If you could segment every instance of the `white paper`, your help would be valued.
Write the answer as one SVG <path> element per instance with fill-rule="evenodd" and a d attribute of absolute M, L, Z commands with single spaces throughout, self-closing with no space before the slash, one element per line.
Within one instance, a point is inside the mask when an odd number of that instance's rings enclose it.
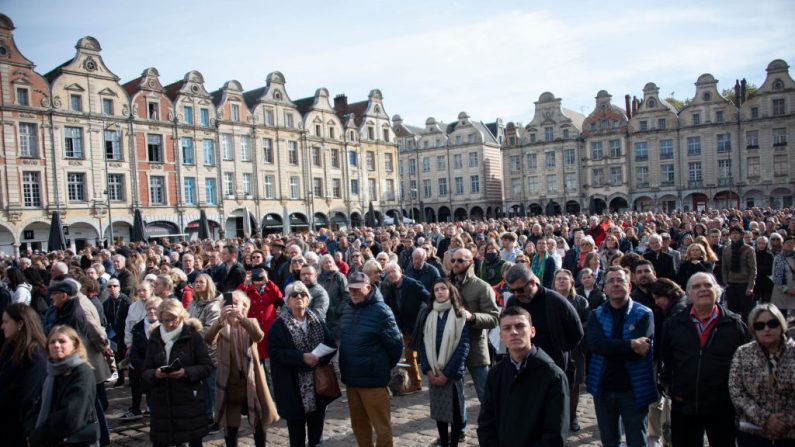
<path fill-rule="evenodd" d="M 332 348 L 322 343 L 318 345 L 317 345 L 312 352 L 312 354 L 319 358 L 321 358 L 325 356 L 335 352 L 337 350 L 334 348 Z"/>
<path fill-rule="evenodd" d="M 747 431 L 754 430 L 762 430 L 762 427 L 760 427 L 750 422 L 746 421 L 740 421 L 739 425 L 739 429 Z"/>

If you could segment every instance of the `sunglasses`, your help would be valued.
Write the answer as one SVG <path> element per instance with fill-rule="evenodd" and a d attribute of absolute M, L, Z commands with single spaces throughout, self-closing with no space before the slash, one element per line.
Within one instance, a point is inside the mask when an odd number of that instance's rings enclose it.
<path fill-rule="evenodd" d="M 297 297 L 304 298 L 308 298 L 308 295 L 305 293 L 293 293 L 289 295 L 289 298 L 293 298 Z"/>
<path fill-rule="evenodd" d="M 777 319 L 772 319 L 766 322 L 759 321 L 754 322 L 752 326 L 755 331 L 763 331 L 766 326 L 771 329 L 775 329 L 780 327 L 780 323 Z"/>
<path fill-rule="evenodd" d="M 452 259 L 452 261 L 450 262 L 463 264 L 469 262 L 469 260 L 467 259 L 459 258 L 455 258 L 457 259 Z"/>
<path fill-rule="evenodd" d="M 512 293 L 517 293 L 522 294 L 526 293 L 530 291 L 528 287 L 533 285 L 532 283 L 532 279 L 526 282 L 522 287 L 514 288 L 510 288 L 509 286 L 508 290 Z"/>

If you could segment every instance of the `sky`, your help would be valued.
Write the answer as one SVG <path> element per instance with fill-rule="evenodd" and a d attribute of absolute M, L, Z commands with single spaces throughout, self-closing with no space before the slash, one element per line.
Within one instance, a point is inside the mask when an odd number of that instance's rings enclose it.
<path fill-rule="evenodd" d="M 344 93 L 350 102 L 365 100 L 371 89 L 381 89 L 387 114 L 402 116 L 404 123 L 422 127 L 428 117 L 450 123 L 464 110 L 475 120 L 492 123 L 495 119 L 526 123 L 533 118 L 534 102 L 547 90 L 562 100 L 563 107 L 588 115 L 594 109 L 596 92 L 606 89 L 621 108 L 626 93 L 640 98 L 646 82 L 656 82 L 663 97 L 692 98 L 698 76 L 709 72 L 719 80 L 718 89 L 730 88 L 741 77 L 758 86 L 764 81 L 766 66 L 776 58 L 795 64 L 795 2 L 791 0 L 724 1 L 534 1 L 530 0 L 482 1 L 338 1 L 206 0 L 178 1 L 0 0 L 0 12 L 9 16 L 16 26 L 14 37 L 21 52 L 36 64 L 42 75 L 75 56 L 74 44 L 83 36 L 91 35 L 100 41 L 103 61 L 124 83 L 139 76 L 146 67 L 157 67 L 163 86 L 182 79 L 189 70 L 201 71 L 208 91 L 220 89 L 226 81 L 237 79 L 246 91 L 264 86 L 269 72 L 283 72 L 289 97 L 296 99 L 312 96 L 319 87 L 327 87 L 332 97 Z"/>

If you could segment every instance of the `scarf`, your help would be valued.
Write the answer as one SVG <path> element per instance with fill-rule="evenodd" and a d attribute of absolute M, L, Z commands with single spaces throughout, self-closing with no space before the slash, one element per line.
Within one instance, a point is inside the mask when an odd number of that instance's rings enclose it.
<path fill-rule="evenodd" d="M 548 258 L 548 252 L 545 251 L 543 257 L 539 256 L 537 252 L 532 259 L 531 268 L 533 272 L 539 279 L 543 281 L 544 277 L 545 269 L 545 265 Z"/>
<path fill-rule="evenodd" d="M 171 332 L 167 332 L 163 324 L 161 324 L 159 328 L 161 337 L 165 345 L 166 363 L 170 363 L 170 354 L 174 344 L 177 339 L 181 333 L 184 327 L 184 322 L 181 322 L 177 328 Z"/>
<path fill-rule="evenodd" d="M 440 375 L 452 356 L 456 349 L 460 340 L 463 328 L 466 322 L 465 318 L 456 316 L 454 312 L 450 312 L 452 307 L 451 299 L 443 303 L 433 301 L 433 308 L 427 318 L 423 333 L 423 338 L 428 361 L 435 375 Z M 438 354 L 436 347 L 437 325 L 441 317 L 447 314 L 446 321 Z"/>
<path fill-rule="evenodd" d="M 745 245 L 743 241 L 731 242 L 731 259 L 730 268 L 731 272 L 737 273 L 741 271 L 740 252 L 743 246 Z"/>
<path fill-rule="evenodd" d="M 306 330 L 303 329 L 302 322 L 296 319 L 291 312 L 285 312 L 280 317 L 285 324 L 296 348 L 303 353 L 309 353 L 324 340 L 324 331 L 319 319 L 311 310 L 307 309 L 305 315 Z M 297 373 L 298 377 L 299 388 L 305 413 L 309 413 L 316 410 L 316 395 L 314 385 L 314 370 L 305 371 L 301 370 Z"/>
<path fill-rule="evenodd" d="M 49 415 L 51 411 L 55 382 L 55 378 L 86 362 L 77 353 L 73 353 L 62 360 L 55 361 L 49 360 L 47 366 L 47 376 L 44 382 L 41 395 L 42 404 L 35 425 L 36 428 L 41 427 Z"/>
<path fill-rule="evenodd" d="M 153 321 L 149 321 L 149 320 L 146 316 L 143 321 L 144 321 L 144 333 L 147 340 L 150 338 L 151 334 L 150 335 L 150 330 L 153 325 L 157 323 L 157 320 Z"/>
<path fill-rule="evenodd" d="M 480 266 L 480 273 L 479 277 L 489 283 L 489 284 L 496 279 L 499 273 L 501 273 L 501 267 L 500 258 L 496 256 L 496 259 L 492 259 L 490 264 L 487 260 L 483 261 Z"/>

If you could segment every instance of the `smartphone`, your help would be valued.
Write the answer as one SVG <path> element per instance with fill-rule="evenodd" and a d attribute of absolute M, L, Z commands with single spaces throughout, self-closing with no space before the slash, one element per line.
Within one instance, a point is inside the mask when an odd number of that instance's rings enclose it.
<path fill-rule="evenodd" d="M 178 357 L 169 365 L 161 366 L 159 369 L 164 373 L 168 374 L 177 371 L 182 368 L 181 361 Z"/>
<path fill-rule="evenodd" d="M 228 306 L 233 305 L 232 292 L 224 292 L 223 294 L 225 306 Z"/>

